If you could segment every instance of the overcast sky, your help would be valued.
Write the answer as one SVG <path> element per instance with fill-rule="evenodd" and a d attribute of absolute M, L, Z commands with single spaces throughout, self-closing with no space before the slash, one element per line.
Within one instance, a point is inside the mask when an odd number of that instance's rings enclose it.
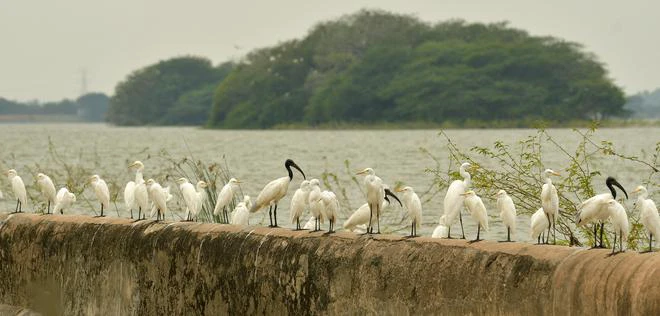
<path fill-rule="evenodd" d="M 236 59 L 254 48 L 273 45 L 284 40 L 303 37 L 317 21 L 332 19 L 365 8 L 378 8 L 396 12 L 413 14 L 426 21 L 440 21 L 458 17 L 471 22 L 510 21 L 512 26 L 524 29 L 535 35 L 551 35 L 582 43 L 605 63 L 615 81 L 628 93 L 660 88 L 660 1 L 555 1 L 511 0 L 504 1 L 378 0 L 281 0 L 277 1 L 169 0 L 0 0 L 0 97 L 18 100 L 56 100 L 76 97 L 81 93 L 83 68 L 87 74 L 87 91 L 100 91 L 111 95 L 116 84 L 132 71 L 160 60 L 180 55 L 194 54 L 209 57 L 215 64 L 231 59 Z"/>

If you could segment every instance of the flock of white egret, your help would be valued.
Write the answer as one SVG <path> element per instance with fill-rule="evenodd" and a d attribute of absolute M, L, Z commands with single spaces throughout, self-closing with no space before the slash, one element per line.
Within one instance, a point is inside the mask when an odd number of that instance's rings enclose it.
<path fill-rule="evenodd" d="M 303 171 L 293 160 L 287 159 L 284 165 L 289 175 L 273 180 L 266 184 L 253 203 L 247 194 L 236 204 L 230 218 L 228 210 L 235 198 L 240 181 L 232 177 L 218 192 L 213 213 L 226 223 L 237 225 L 248 225 L 249 214 L 268 208 L 270 222 L 269 227 L 278 227 L 277 209 L 279 201 L 287 195 L 289 185 L 293 178 L 292 166 L 302 174 L 303 180 L 291 199 L 290 210 L 290 222 L 295 225 L 295 230 L 308 229 L 320 231 L 321 225 L 328 220 L 328 233 L 333 233 L 341 206 L 334 192 L 321 190 L 319 179 L 307 180 Z M 410 237 L 415 237 L 422 220 L 422 203 L 411 186 L 399 187 L 395 191 L 401 194 L 401 199 L 394 194 L 372 168 L 366 168 L 356 174 L 363 175 L 366 192 L 366 203 L 357 209 L 343 224 L 345 230 L 370 234 L 380 234 L 380 219 L 393 198 L 404 208 L 411 223 Z M 615 233 L 613 253 L 619 236 L 619 250 L 623 252 L 623 240 L 627 238 L 630 226 L 624 206 L 616 200 L 617 194 L 614 186 L 618 187 L 628 199 L 627 191 L 613 177 L 607 177 L 606 184 L 610 192 L 596 195 L 580 203 L 574 222 L 579 226 L 594 223 L 594 247 L 603 247 L 604 223 L 609 220 Z M 444 211 L 431 237 L 451 239 L 451 227 L 458 217 L 461 227 L 461 237 L 465 239 L 462 211 L 465 207 L 477 225 L 477 237 L 469 242 L 479 242 L 481 230 L 488 230 L 488 213 L 481 199 L 471 188 L 470 162 L 460 165 L 459 172 L 463 179 L 453 181 L 449 186 L 444 199 Z M 133 211 L 137 209 L 137 220 L 146 219 L 146 211 L 151 211 L 148 217 L 163 220 L 168 209 L 167 203 L 173 198 L 169 186 L 164 188 L 153 179 L 143 180 L 144 163 L 135 160 L 128 168 L 135 169 L 135 180 L 127 183 L 124 190 L 125 208 L 133 219 Z M 551 178 L 560 174 L 547 168 L 544 172 L 545 178 L 539 201 L 540 207 L 530 218 L 531 236 L 539 243 L 549 243 L 551 228 L 556 242 L 555 222 L 559 212 L 559 196 Z M 76 201 L 76 196 L 65 187 L 60 188 L 57 192 L 51 178 L 40 172 L 37 176 L 37 183 L 47 207 L 45 214 L 62 213 Z M 208 197 L 206 181 L 198 181 L 195 186 L 184 177 L 177 181 L 186 210 L 185 221 L 196 221 Z M 643 186 L 639 186 L 632 192 L 638 194 L 637 204 L 640 209 L 640 220 L 649 234 L 649 251 L 652 251 L 652 238 L 660 234 L 660 217 L 656 206 Z M 512 199 L 503 189 L 496 194 L 498 208 L 509 242 L 516 229 L 516 208 Z M 20 212 L 27 203 L 26 188 L 22 179 L 13 168 L 6 172 L 16 201 L 15 213 Z M 109 208 L 110 196 L 106 182 L 96 174 L 88 178 L 101 208 L 101 215 Z M 301 220 L 307 209 L 311 216 L 307 224 L 301 227 Z"/>

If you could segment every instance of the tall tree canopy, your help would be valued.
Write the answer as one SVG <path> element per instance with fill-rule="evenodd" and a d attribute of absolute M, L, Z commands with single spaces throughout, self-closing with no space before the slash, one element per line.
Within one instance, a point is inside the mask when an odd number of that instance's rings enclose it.
<path fill-rule="evenodd" d="M 209 59 L 198 57 L 177 57 L 159 62 L 133 72 L 123 81 L 116 86 L 115 93 L 110 100 L 110 106 L 107 116 L 108 121 L 115 124 L 122 125 L 169 124 L 184 124 L 199 125 L 206 121 L 211 104 L 212 89 L 208 89 L 211 84 L 214 88 L 227 75 L 232 68 L 232 64 L 224 64 L 214 68 Z"/>
<path fill-rule="evenodd" d="M 530 36 L 527 32 L 509 27 L 506 23 L 482 24 L 454 20 L 433 24 L 425 23 L 414 17 L 379 11 L 362 11 L 333 21 L 319 23 L 303 39 L 284 42 L 276 46 L 256 50 L 248 54 L 216 89 L 208 125 L 225 128 L 267 128 L 279 124 L 302 123 L 312 125 L 331 122 L 371 123 L 385 121 L 461 122 L 466 119 L 499 120 L 538 118 L 553 120 L 584 119 L 622 114 L 625 100 L 622 90 L 613 84 L 602 64 L 578 44 L 551 37 Z"/>

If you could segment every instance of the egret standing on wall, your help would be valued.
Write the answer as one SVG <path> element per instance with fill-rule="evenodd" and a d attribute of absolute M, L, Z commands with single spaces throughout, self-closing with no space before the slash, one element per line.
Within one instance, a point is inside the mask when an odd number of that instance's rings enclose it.
<path fill-rule="evenodd" d="M 168 193 L 160 184 L 156 182 L 152 179 L 147 179 L 146 185 L 148 190 L 149 196 L 153 203 L 152 213 L 155 208 L 156 221 L 164 220 L 165 213 L 167 210 L 167 205 Z M 152 218 L 154 214 L 151 214 Z"/>
<path fill-rule="evenodd" d="M 63 187 L 58 192 L 56 196 L 56 201 L 54 205 L 53 213 L 60 212 L 60 214 L 63 214 L 63 210 L 69 207 L 75 202 L 76 202 L 76 197 L 74 193 L 69 192 L 67 188 Z"/>
<path fill-rule="evenodd" d="M 56 190 L 53 182 L 50 177 L 42 173 L 37 173 L 37 182 L 40 190 L 43 196 L 47 203 L 47 210 L 46 214 L 50 214 L 51 205 L 55 206 L 54 205 L 56 201 Z"/>
<path fill-rule="evenodd" d="M 648 193 L 644 186 L 638 186 L 632 193 L 637 193 L 638 197 L 636 205 L 640 208 L 640 220 L 646 229 L 649 234 L 649 245 L 648 252 L 653 252 L 652 243 L 653 237 L 655 234 L 656 238 L 660 235 L 660 216 L 658 213 L 657 207 L 653 200 L 647 199 Z"/>
<path fill-rule="evenodd" d="M 13 213 L 18 213 L 22 212 L 22 206 L 26 204 L 27 200 L 27 195 L 25 186 L 23 181 L 21 177 L 17 175 L 16 170 L 11 169 L 6 172 L 6 174 L 11 183 L 13 193 L 17 200 L 16 208 Z"/>
<path fill-rule="evenodd" d="M 604 193 L 596 195 L 582 202 L 576 215 L 575 221 L 578 226 L 587 224 L 594 221 L 594 247 L 604 248 L 603 241 L 604 221 L 610 218 L 610 213 L 608 210 L 608 201 L 616 198 L 616 191 L 612 186 L 616 186 L 623 191 L 627 200 L 628 196 L 627 193 L 623 187 L 612 177 L 608 177 L 606 180 L 606 185 L 609 189 L 611 193 Z M 600 244 L 597 243 L 598 239 L 597 233 L 598 227 L 598 221 L 600 221 Z"/>
<path fill-rule="evenodd" d="M 134 199 L 134 204 L 138 209 L 138 220 L 146 218 L 146 213 L 149 208 L 149 196 L 144 178 L 143 177 L 144 164 L 140 161 L 136 161 L 129 165 L 129 168 L 135 168 L 136 170 L 135 180 Z"/>
<path fill-rule="evenodd" d="M 506 242 L 511 242 L 511 234 L 513 231 L 515 235 L 516 215 L 516 209 L 512 199 L 505 190 L 499 190 L 496 195 L 497 199 L 497 206 L 500 212 L 500 217 L 503 223 L 507 229 L 507 238 Z"/>
<path fill-rule="evenodd" d="M 238 203 L 235 208 L 231 220 L 231 224 L 236 225 L 241 225 L 245 226 L 249 224 L 249 216 L 250 200 L 250 196 L 245 195 L 243 201 Z"/>
<path fill-rule="evenodd" d="M 277 209 L 278 203 L 287 193 L 289 184 L 293 178 L 293 173 L 290 167 L 293 167 L 301 173 L 304 179 L 306 178 L 304 173 L 293 160 L 287 159 L 285 162 L 285 167 L 288 172 L 288 176 L 282 177 L 269 182 L 262 190 L 257 197 L 255 203 L 250 210 L 251 213 L 256 212 L 268 205 L 269 207 L 270 227 L 278 227 L 277 222 Z"/>
<path fill-rule="evenodd" d="M 541 201 L 542 207 L 553 229 L 553 243 L 556 244 L 556 218 L 559 214 L 559 199 L 557 190 L 555 186 L 554 186 L 550 177 L 553 176 L 560 176 L 560 174 L 550 169 L 546 169 L 544 172 L 546 178 L 545 183 L 542 187 L 541 194 Z M 549 243 L 550 227 L 548 227 L 548 232 L 545 243 Z"/>
<path fill-rule="evenodd" d="M 462 194 L 465 198 L 464 202 L 466 207 L 469 211 L 472 218 L 476 221 L 478 225 L 478 229 L 476 239 L 469 242 L 476 242 L 480 241 L 480 231 L 483 227 L 487 232 L 488 228 L 488 216 L 487 211 L 480 197 L 476 195 L 474 191 L 470 190 Z"/>
<path fill-rule="evenodd" d="M 323 214 L 328 219 L 329 225 L 328 233 L 334 233 L 334 225 L 336 221 L 337 216 L 339 212 L 340 206 L 336 196 L 334 192 L 328 191 L 323 191 L 321 194 L 321 199 L 323 204 L 324 210 Z"/>
<path fill-rule="evenodd" d="M 324 211 L 324 205 L 322 199 L 322 193 L 320 189 L 320 183 L 318 179 L 310 179 L 310 192 L 308 196 L 308 203 L 312 217 L 314 218 L 314 227 L 313 232 L 320 231 L 321 229 L 321 224 L 324 223 L 325 216 Z"/>
<path fill-rule="evenodd" d="M 370 215 L 370 210 L 369 205 L 370 204 L 366 203 L 361 206 L 344 222 L 343 226 L 345 230 L 354 231 L 360 226 L 368 226 Z M 404 206 L 399 199 L 387 188 L 384 190 L 385 194 L 384 200 L 381 207 L 381 210 L 385 210 L 389 206 L 391 201 L 388 197 L 392 197 L 397 200 L 402 208 Z"/>
<path fill-rule="evenodd" d="M 94 190 L 96 196 L 101 205 L 101 210 L 100 217 L 104 217 L 103 211 L 109 207 L 110 197 L 109 190 L 107 185 L 105 181 L 98 176 L 100 175 L 93 175 L 89 180 Z"/>
<path fill-rule="evenodd" d="M 193 221 L 194 215 L 198 212 L 196 211 L 197 203 L 197 193 L 194 186 L 187 179 L 182 177 L 177 180 L 177 184 L 179 184 L 179 188 L 183 197 L 184 202 L 186 206 L 186 221 Z"/>
<path fill-rule="evenodd" d="M 412 221 L 411 229 L 411 233 L 409 237 L 417 237 L 417 228 L 421 225 L 422 217 L 422 207 L 421 202 L 418 196 L 414 191 L 412 187 L 406 186 L 407 187 L 400 188 L 394 191 L 403 193 L 402 198 L 403 206 L 407 211 L 407 215 Z"/>
<path fill-rule="evenodd" d="M 533 239 L 537 239 L 537 244 L 541 244 L 543 238 L 542 237 L 543 232 L 550 226 L 548 219 L 542 207 L 541 207 L 531 216 L 530 220 L 531 236 Z"/>
<path fill-rule="evenodd" d="M 614 232 L 614 240 L 612 250 L 613 255 L 615 252 L 617 237 L 617 233 L 620 237 L 619 242 L 619 252 L 623 252 L 623 239 L 627 240 L 628 235 L 629 231 L 629 223 L 627 214 L 624 208 L 620 203 L 613 199 L 611 199 L 606 202 L 608 211 L 611 215 L 611 220 Z"/>
<path fill-rule="evenodd" d="M 234 192 L 236 188 L 241 182 L 235 178 L 231 178 L 222 188 L 217 195 L 216 202 L 213 213 L 214 215 L 218 216 L 222 215 L 222 222 L 229 223 L 229 219 L 227 210 L 227 206 L 232 202 L 234 196 Z"/>
<path fill-rule="evenodd" d="M 199 214 L 203 209 L 208 196 L 206 189 L 208 185 L 205 181 L 201 180 L 197 182 L 196 187 L 196 204 L 195 211 L 196 213 L 192 215 L 197 219 Z"/>
<path fill-rule="evenodd" d="M 292 224 L 296 224 L 296 230 L 301 230 L 300 219 L 308 205 L 308 201 L 310 192 L 310 181 L 306 180 L 303 180 L 300 185 L 300 188 L 296 190 L 291 200 L 290 209 L 290 219 Z"/>
<path fill-rule="evenodd" d="M 367 234 L 373 234 L 373 221 L 375 216 L 378 227 L 377 233 L 380 234 L 379 220 L 382 206 L 385 197 L 384 186 L 382 179 L 375 175 L 375 171 L 371 168 L 366 168 L 356 174 L 360 175 L 365 174 L 364 183 L 366 188 L 367 202 L 369 204 L 370 214 L 369 223 L 367 227 Z"/>
<path fill-rule="evenodd" d="M 451 238 L 451 226 L 454 222 L 457 215 L 459 218 L 462 234 L 462 239 L 465 239 L 464 230 L 462 220 L 462 210 L 464 206 L 465 195 L 463 194 L 470 188 L 471 182 L 471 175 L 465 170 L 471 166 L 471 163 L 465 162 L 460 166 L 459 171 L 460 174 L 463 178 L 463 180 L 454 180 L 448 188 L 444 201 L 444 209 L 445 223 L 448 227 L 447 232 L 447 238 Z"/>

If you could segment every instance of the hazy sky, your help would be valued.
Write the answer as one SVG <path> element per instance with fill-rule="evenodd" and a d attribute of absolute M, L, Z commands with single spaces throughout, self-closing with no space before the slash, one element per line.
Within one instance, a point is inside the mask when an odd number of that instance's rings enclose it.
<path fill-rule="evenodd" d="M 518 1 L 364 0 L 286 0 L 254 1 L 190 0 L 186 1 L 152 0 L 0 0 L 0 97 L 21 100 L 54 100 L 77 97 L 81 91 L 82 69 L 87 71 L 87 90 L 112 94 L 116 84 L 132 71 L 166 58 L 188 54 L 206 56 L 216 63 L 238 58 L 253 48 L 273 45 L 284 40 L 303 37 L 317 21 L 336 18 L 363 8 L 378 8 L 396 12 L 413 14 L 426 21 L 437 21 L 455 18 L 483 22 L 509 20 L 512 26 L 524 29 L 535 35 L 551 35 L 582 43 L 605 63 L 616 82 L 628 93 L 660 88 L 660 1 L 544 1 L 522 0 Z"/>

